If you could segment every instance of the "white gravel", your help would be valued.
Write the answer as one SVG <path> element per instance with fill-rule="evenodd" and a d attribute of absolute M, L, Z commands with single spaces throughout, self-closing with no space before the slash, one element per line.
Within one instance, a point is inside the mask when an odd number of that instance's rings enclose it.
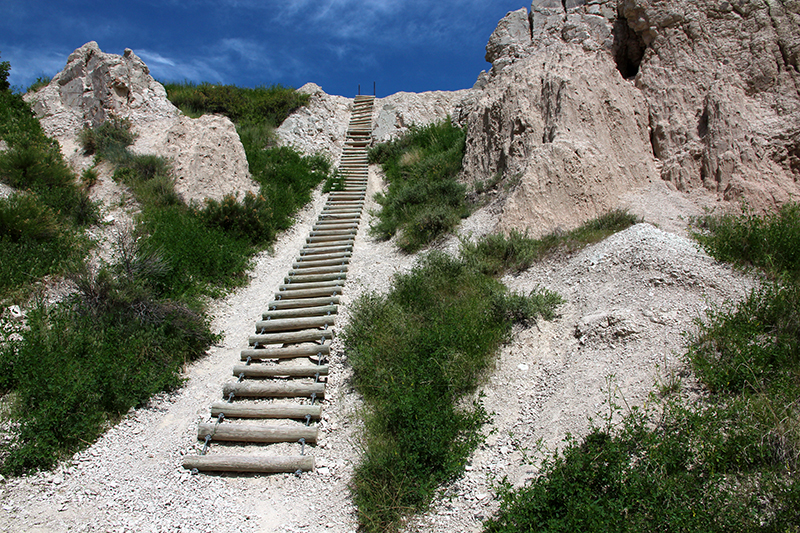
<path fill-rule="evenodd" d="M 178 391 L 154 398 L 147 407 L 133 410 L 94 444 L 50 472 L 0 482 L 0 530 L 18 532 L 107 531 L 124 532 L 323 532 L 355 532 L 356 518 L 348 487 L 361 450 L 358 417 L 361 402 L 348 383 L 349 371 L 339 342 L 335 340 L 319 445 L 310 450 L 317 457 L 317 471 L 302 476 L 191 475 L 180 467 L 182 456 L 200 449 L 195 433 L 198 421 L 208 420 L 211 402 L 221 399 L 221 390 L 264 307 L 285 274 L 325 200 L 318 194 L 294 227 L 282 236 L 272 252 L 258 256 L 250 285 L 213 304 L 214 328 L 225 333 L 223 342 L 186 370 L 186 385 Z M 501 350 L 495 369 L 484 384 L 485 406 L 493 416 L 485 444 L 475 452 L 464 476 L 445 487 L 429 513 L 411 519 L 406 530 L 431 532 L 480 531 L 481 521 L 498 509 L 493 484 L 504 476 L 517 485 L 534 475 L 535 467 L 524 461 L 524 449 L 534 450 L 539 442 L 554 449 L 566 433 L 581 434 L 588 429 L 588 416 L 605 413 L 609 385 L 622 405 L 643 404 L 656 383 L 677 366 L 686 339 L 682 335 L 707 306 L 744 295 L 752 281 L 707 257 L 690 240 L 643 223 L 569 257 L 552 260 L 502 280 L 514 290 L 529 291 L 538 286 L 559 292 L 565 299 L 556 320 L 517 329 L 513 340 Z M 356 241 L 338 327 L 348 320 L 347 303 L 366 290 L 386 291 L 394 273 L 411 268 L 415 258 L 398 252 L 391 242 L 374 242 L 363 225 Z M 478 212 L 464 227 L 479 228 L 476 220 L 491 221 L 491 211 Z M 370 191 L 380 188 L 380 176 L 371 168 Z M 458 248 L 453 240 L 440 244 L 444 250 Z M 675 206 L 687 201 L 675 193 Z"/>

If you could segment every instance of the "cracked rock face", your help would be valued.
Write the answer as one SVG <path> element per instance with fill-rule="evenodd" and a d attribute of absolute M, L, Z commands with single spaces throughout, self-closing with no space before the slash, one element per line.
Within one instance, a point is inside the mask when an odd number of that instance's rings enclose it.
<path fill-rule="evenodd" d="M 489 40 L 486 57 L 493 67 L 476 82 L 476 92 L 460 117 L 468 129 L 464 176 L 467 181 L 498 180 L 509 191 L 501 209 L 500 227 L 526 229 L 536 235 L 574 227 L 616 205 L 621 194 L 660 178 L 679 191 L 705 191 L 725 201 L 746 200 L 753 208 L 766 209 L 798 197 L 800 172 L 800 2 L 784 0 L 736 0 L 729 3 L 707 0 L 534 0 L 530 10 L 513 11 L 503 18 Z"/>
<path fill-rule="evenodd" d="M 45 88 L 24 97 L 30 102 L 46 133 L 58 140 L 67 159 L 78 171 L 90 165 L 92 161 L 82 155 L 77 136 L 83 127 L 96 127 L 110 116 L 128 118 L 137 137 L 131 149 L 137 153 L 154 154 L 168 158 L 172 163 L 176 178 L 176 191 L 187 203 L 193 201 L 202 202 L 205 198 L 220 199 L 226 194 L 239 194 L 249 191 L 256 192 L 258 188 L 251 178 L 244 150 L 233 123 L 225 117 L 213 115 L 194 119 L 186 117 L 168 100 L 164 87 L 153 79 L 146 64 L 128 48 L 122 56 L 102 52 L 96 42 L 90 42 L 71 53 L 64 69 L 54 77 Z"/>

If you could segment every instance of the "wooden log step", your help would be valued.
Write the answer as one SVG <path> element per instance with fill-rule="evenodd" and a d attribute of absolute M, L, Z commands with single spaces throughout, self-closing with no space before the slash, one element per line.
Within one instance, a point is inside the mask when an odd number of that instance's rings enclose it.
<path fill-rule="evenodd" d="M 293 359 L 303 357 L 310 357 L 320 355 L 328 355 L 330 352 L 330 343 L 313 345 L 313 344 L 295 346 L 279 347 L 270 347 L 242 350 L 240 358 L 243 362 L 249 359 L 256 361 L 276 359 Z"/>
<path fill-rule="evenodd" d="M 293 262 L 292 269 L 298 269 L 318 267 L 328 266 L 345 265 L 349 263 L 349 257 L 344 257 L 342 258 L 327 259 L 313 260 L 306 260 L 298 262 Z"/>
<path fill-rule="evenodd" d="M 340 303 L 340 299 L 337 295 L 333 297 L 312 298 L 293 300 L 278 300 L 270 302 L 267 307 L 269 311 L 288 309 L 313 307 L 325 305 L 337 305 Z"/>
<path fill-rule="evenodd" d="M 258 364 L 254 365 L 235 365 L 233 368 L 233 374 L 237 378 L 243 374 L 248 378 L 263 378 L 286 377 L 298 378 L 302 377 L 315 378 L 318 376 L 327 376 L 329 372 L 329 365 L 290 365 L 286 364 L 274 365 L 267 365 Z"/>
<path fill-rule="evenodd" d="M 312 247 L 304 246 L 299 253 L 301 257 L 323 254 L 346 253 L 352 253 L 352 245 L 344 245 L 342 246 L 334 246 L 330 247 L 320 246 L 316 246 Z"/>
<path fill-rule="evenodd" d="M 344 229 L 320 230 L 312 231 L 308 234 L 312 237 L 327 236 L 348 236 L 357 234 L 357 229 L 353 228 Z"/>
<path fill-rule="evenodd" d="M 324 266 L 304 268 L 294 269 L 288 272 L 288 276 L 321 274 L 336 273 L 344 273 L 348 271 L 347 265 L 337 265 L 335 266 Z"/>
<path fill-rule="evenodd" d="M 338 306 L 334 305 L 327 305 L 323 306 L 320 306 L 304 308 L 269 311 L 262 313 L 262 320 L 273 319 L 294 318 L 311 316 L 334 315 L 338 313 Z"/>
<path fill-rule="evenodd" d="M 361 210 L 356 210 L 351 213 L 338 213 L 334 211 L 326 212 L 325 211 L 321 212 L 318 218 L 318 221 L 325 220 L 341 220 L 346 221 L 359 220 L 361 215 Z"/>
<path fill-rule="evenodd" d="M 360 200 L 328 200 L 324 208 L 331 209 L 356 209 L 364 207 L 364 200 L 362 199 Z"/>
<path fill-rule="evenodd" d="M 357 229 L 360 224 L 360 219 L 355 219 L 351 220 L 342 221 L 334 220 L 322 220 L 315 222 L 312 227 L 312 231 L 323 230 L 346 229 Z"/>
<path fill-rule="evenodd" d="M 198 427 L 198 440 L 204 440 L 207 435 L 212 435 L 212 441 L 235 442 L 271 443 L 286 442 L 297 442 L 302 438 L 308 444 L 316 443 L 318 435 L 318 428 L 314 427 L 242 424 L 220 424 L 215 428 L 215 423 L 201 423 Z"/>
<path fill-rule="evenodd" d="M 344 283 L 344 280 L 333 280 L 331 281 L 305 282 L 295 282 L 297 283 L 290 282 L 285 284 L 279 285 L 278 290 L 281 291 L 303 289 L 307 289 L 331 287 L 342 287 Z"/>
<path fill-rule="evenodd" d="M 361 217 L 360 216 L 363 210 L 363 205 L 353 207 L 347 206 L 339 206 L 333 205 L 323 207 L 322 214 L 357 215 L 356 219 Z"/>
<path fill-rule="evenodd" d="M 323 211 L 320 215 L 320 217 L 332 215 L 347 215 L 351 218 L 359 219 L 364 208 L 353 209 L 355 208 L 323 208 Z"/>
<path fill-rule="evenodd" d="M 241 382 L 226 383 L 223 387 L 223 397 L 229 397 L 230 393 L 234 393 L 234 398 L 276 398 L 299 397 L 309 397 L 314 393 L 318 399 L 324 397 L 325 389 L 325 383 L 299 383 L 292 381 L 245 381 Z M 225 424 L 220 424 L 220 428 Z"/>
<path fill-rule="evenodd" d="M 249 345 L 253 346 L 257 343 L 261 345 L 278 344 L 296 344 L 306 342 L 315 342 L 324 343 L 324 341 L 332 339 L 334 333 L 333 329 L 322 330 L 315 329 L 281 333 L 272 333 L 258 334 L 249 336 L 248 341 Z"/>
<path fill-rule="evenodd" d="M 257 333 L 264 332 L 293 331 L 327 326 L 331 327 L 335 325 L 335 319 L 333 315 L 324 315 L 323 316 L 274 319 L 257 321 L 255 325 L 255 330 Z"/>
<path fill-rule="evenodd" d="M 214 455 L 201 455 L 185 456 L 183 460 L 183 467 L 189 470 L 195 469 L 206 472 L 224 472 L 271 473 L 293 473 L 298 471 L 307 472 L 314 470 L 314 457 L 310 455 L 300 456 L 273 456 L 251 455 Z"/>
<path fill-rule="evenodd" d="M 284 283 L 288 285 L 295 283 L 303 283 L 329 281 L 339 281 L 344 282 L 346 279 L 346 273 L 338 272 L 333 273 L 301 275 L 295 275 L 284 277 Z"/>
<path fill-rule="evenodd" d="M 295 262 L 312 261 L 324 260 L 339 259 L 348 259 L 352 256 L 352 252 L 347 251 L 343 252 L 326 254 L 302 255 L 298 256 L 295 260 Z"/>
<path fill-rule="evenodd" d="M 363 202 L 365 194 L 361 193 L 349 193 L 341 191 L 329 192 L 328 202 L 332 200 L 339 201 L 346 201 Z"/>
<path fill-rule="evenodd" d="M 295 299 L 314 298 L 328 296 L 335 296 L 342 293 L 342 287 L 340 286 L 315 288 L 309 289 L 286 290 L 275 293 L 275 300 Z"/>
<path fill-rule="evenodd" d="M 320 418 L 322 409 L 320 405 L 282 404 L 278 403 L 268 404 L 258 404 L 242 402 L 229 403 L 227 402 L 217 402 L 212 405 L 211 410 L 211 416 L 217 418 L 221 412 L 227 418 L 246 418 L 267 419 L 271 418 L 282 419 L 295 419 L 304 420 L 307 414 L 316 420 Z"/>
<path fill-rule="evenodd" d="M 327 246 L 352 244 L 354 240 L 355 235 L 353 233 L 352 235 L 343 236 L 331 235 L 333 236 L 306 237 L 306 244 L 322 243 L 326 243 Z"/>
<path fill-rule="evenodd" d="M 355 238 L 355 235 L 345 235 L 342 241 L 319 241 L 307 242 L 304 244 L 300 254 L 301 256 L 307 250 L 314 248 L 331 248 L 339 246 L 349 246 L 351 250 L 353 246 L 352 240 Z M 324 253 L 330 253 L 327 249 Z M 310 239 L 306 236 L 306 240 Z"/>

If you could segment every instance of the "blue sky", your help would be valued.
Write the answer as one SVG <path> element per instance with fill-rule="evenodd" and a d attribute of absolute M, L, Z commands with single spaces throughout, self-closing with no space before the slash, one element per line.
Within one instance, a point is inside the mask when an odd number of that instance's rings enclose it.
<path fill-rule="evenodd" d="M 509 11 L 530 6 L 526 0 L 131 0 L 124 2 L 73 0 L 0 0 L 0 60 L 11 61 L 10 84 L 25 88 L 40 75 L 52 76 L 63 68 L 70 53 L 88 41 L 96 40 L 104 52 L 120 54 L 129 47 L 147 63 L 154 77 L 160 81 L 206 81 L 252 87 L 263 84 L 280 84 L 297 87 L 312 80 L 330 94 L 353 96 L 361 83 L 361 92 L 370 95 L 375 81 L 379 97 L 401 91 L 455 90 L 471 87 L 480 71 L 491 67 L 484 60 L 485 44 L 500 19 Z"/>

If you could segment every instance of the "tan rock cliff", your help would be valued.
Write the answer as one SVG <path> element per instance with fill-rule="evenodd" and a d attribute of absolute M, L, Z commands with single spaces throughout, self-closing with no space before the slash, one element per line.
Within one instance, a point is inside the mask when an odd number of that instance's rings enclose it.
<path fill-rule="evenodd" d="M 78 141 L 78 134 L 84 126 L 97 126 L 111 115 L 130 119 L 137 138 L 131 150 L 140 153 L 148 153 L 166 157 L 172 161 L 176 177 L 176 190 L 185 201 L 201 201 L 206 198 L 220 199 L 223 195 L 257 190 L 257 185 L 251 180 L 243 147 L 231 121 L 222 116 L 206 116 L 196 119 L 185 118 L 168 100 L 164 88 L 150 76 L 148 67 L 128 48 L 123 56 L 103 53 L 95 42 L 89 42 L 70 55 L 66 66 L 47 86 L 32 94 L 26 95 L 47 134 L 58 139 L 68 160 L 79 170 L 90 164 L 90 160 L 82 156 Z"/>

